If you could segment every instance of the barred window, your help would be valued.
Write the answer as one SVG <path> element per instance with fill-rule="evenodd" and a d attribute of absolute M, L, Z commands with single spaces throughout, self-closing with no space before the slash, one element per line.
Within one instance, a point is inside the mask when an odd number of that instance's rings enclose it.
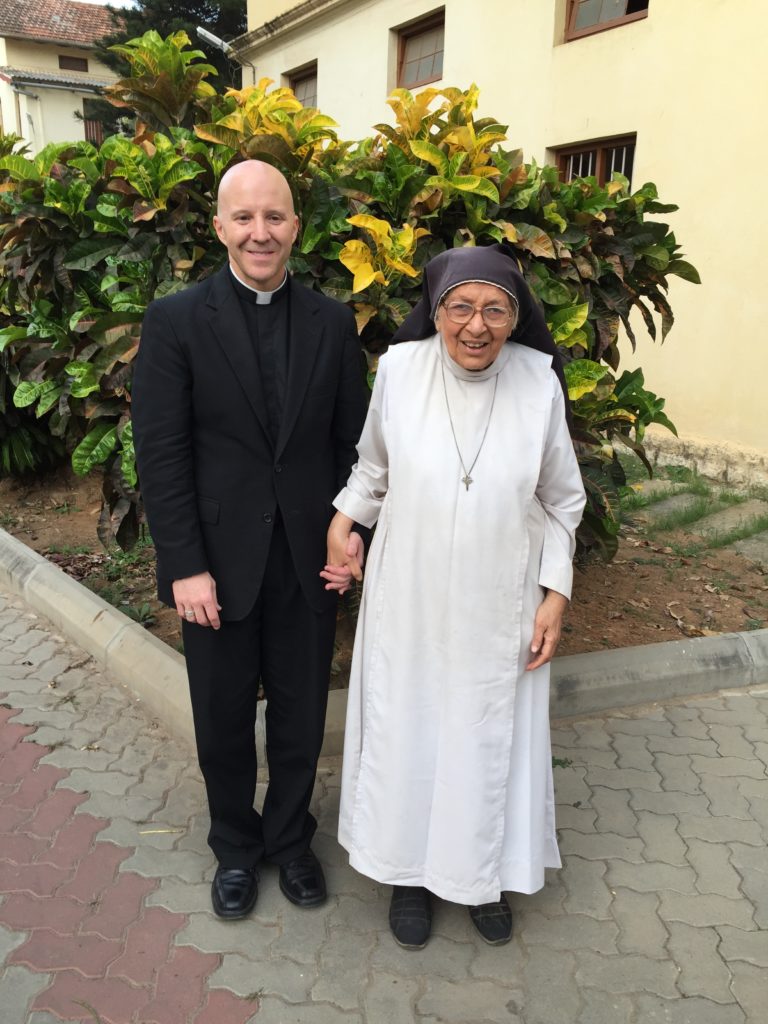
<path fill-rule="evenodd" d="M 650 0 L 569 0 L 565 37 L 567 41 L 615 27 L 647 17 Z"/>
<path fill-rule="evenodd" d="M 594 176 L 601 186 L 610 181 L 614 172 L 620 173 L 629 179 L 631 184 L 636 140 L 636 134 L 593 141 L 573 146 L 559 147 L 555 149 L 558 169 L 564 181 L 568 182 L 578 177 Z"/>

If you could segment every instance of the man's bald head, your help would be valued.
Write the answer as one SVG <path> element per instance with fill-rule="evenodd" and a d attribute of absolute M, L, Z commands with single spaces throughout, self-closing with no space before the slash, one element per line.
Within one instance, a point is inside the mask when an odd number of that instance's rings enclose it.
<path fill-rule="evenodd" d="M 244 283 L 258 290 L 270 291 L 280 286 L 285 276 L 285 266 L 298 231 L 298 221 L 289 184 L 283 174 L 271 165 L 262 161 L 248 160 L 231 167 L 221 178 L 218 194 L 218 209 L 213 221 L 219 239 L 227 247 L 231 269 Z"/>

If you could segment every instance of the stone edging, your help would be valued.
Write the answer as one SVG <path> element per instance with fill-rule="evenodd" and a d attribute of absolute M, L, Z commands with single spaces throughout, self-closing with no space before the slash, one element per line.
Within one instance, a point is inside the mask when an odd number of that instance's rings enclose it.
<path fill-rule="evenodd" d="M 132 620 L 5 531 L 0 528 L 0 584 L 24 599 L 33 609 L 51 621 L 58 630 L 101 663 L 116 680 L 130 689 L 169 730 L 193 744 L 193 726 L 183 657 Z M 720 689 L 768 684 L 768 629 L 764 629 L 556 658 L 552 670 L 551 714 L 555 718 L 598 712 L 609 708 L 641 704 Z M 347 690 L 330 691 L 323 754 L 341 754 Z M 263 758 L 263 701 L 257 724 L 257 746 Z"/>

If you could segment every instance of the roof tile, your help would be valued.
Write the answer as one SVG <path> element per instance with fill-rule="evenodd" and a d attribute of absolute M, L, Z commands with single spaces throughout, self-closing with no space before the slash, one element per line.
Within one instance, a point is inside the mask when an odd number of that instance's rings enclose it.
<path fill-rule="evenodd" d="M 107 8 L 98 4 L 82 2 L 78 0 L 36 0 L 35 4 L 27 0 L 0 0 L 0 36 L 5 36 L 43 41 L 53 41 L 90 47 L 97 40 L 111 31 L 114 26 Z"/>

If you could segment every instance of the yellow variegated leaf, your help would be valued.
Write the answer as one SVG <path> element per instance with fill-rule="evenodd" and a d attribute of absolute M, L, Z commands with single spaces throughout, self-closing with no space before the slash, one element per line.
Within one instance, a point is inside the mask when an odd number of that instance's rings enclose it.
<path fill-rule="evenodd" d="M 368 232 L 376 241 L 377 247 L 386 242 L 389 238 L 391 234 L 391 228 L 388 222 L 363 213 L 347 218 L 347 221 L 354 226 L 359 227 Z"/>
<path fill-rule="evenodd" d="M 360 336 L 365 327 L 372 318 L 376 315 L 377 311 L 375 307 L 366 303 L 355 303 L 355 317 L 358 333 Z"/>
<path fill-rule="evenodd" d="M 391 258 L 385 255 L 385 261 L 387 265 L 398 272 L 410 277 L 417 277 L 419 272 L 409 264 L 401 260 Z"/>
<path fill-rule="evenodd" d="M 357 293 L 362 291 L 375 281 L 386 283 L 383 275 L 380 271 L 376 271 L 373 265 L 373 256 L 369 247 L 363 242 L 359 240 L 349 240 L 339 254 L 339 261 L 354 275 L 353 292 Z"/>

